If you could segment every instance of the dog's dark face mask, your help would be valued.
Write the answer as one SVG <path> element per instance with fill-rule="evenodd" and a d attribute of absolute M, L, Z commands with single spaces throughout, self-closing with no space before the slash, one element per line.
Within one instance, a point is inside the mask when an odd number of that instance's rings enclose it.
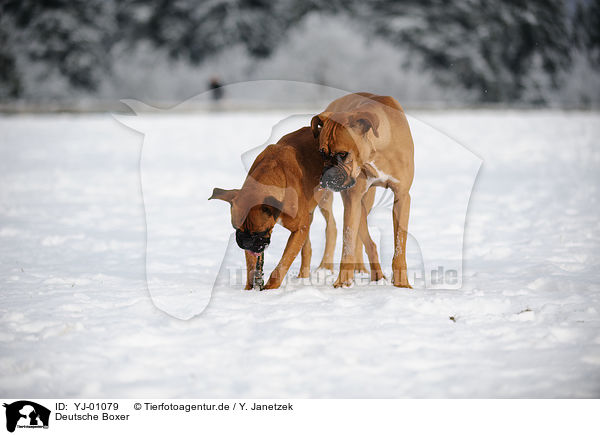
<path fill-rule="evenodd" d="M 267 248 L 270 243 L 270 239 L 273 228 L 280 214 L 281 203 L 273 198 L 269 197 L 265 199 L 268 204 L 262 204 L 251 208 L 248 213 L 241 227 L 236 229 L 236 241 L 239 247 L 253 254 L 260 254 Z"/>
<path fill-rule="evenodd" d="M 356 179 L 351 176 L 350 169 L 352 167 L 346 164 L 349 159 L 349 152 L 340 152 L 332 155 L 327 153 L 323 150 L 320 151 L 324 162 L 324 167 L 320 182 L 321 187 L 329 189 L 338 192 L 350 188 L 356 183 Z"/>
<path fill-rule="evenodd" d="M 263 252 L 270 243 L 270 238 L 271 228 L 261 232 L 251 232 L 247 230 L 236 229 L 236 242 L 240 248 L 251 252 L 257 254 Z"/>
<path fill-rule="evenodd" d="M 358 149 L 355 141 L 350 133 L 351 127 L 345 124 L 348 122 L 345 115 L 336 114 L 337 118 L 341 117 L 345 119 L 334 120 L 327 118 L 324 121 L 318 116 L 313 117 L 311 124 L 314 136 L 319 138 L 319 151 L 323 160 L 324 166 L 320 181 L 321 187 L 338 192 L 355 186 L 358 169 L 360 165 L 358 159 Z"/>
<path fill-rule="evenodd" d="M 251 254 L 257 255 L 263 252 L 269 246 L 272 231 L 280 216 L 285 207 L 283 202 L 278 200 L 273 196 L 258 197 L 242 194 L 240 190 L 226 190 L 215 188 L 212 196 L 208 199 L 221 199 L 231 204 L 232 218 L 232 224 L 236 232 L 236 241 L 239 247 Z"/>

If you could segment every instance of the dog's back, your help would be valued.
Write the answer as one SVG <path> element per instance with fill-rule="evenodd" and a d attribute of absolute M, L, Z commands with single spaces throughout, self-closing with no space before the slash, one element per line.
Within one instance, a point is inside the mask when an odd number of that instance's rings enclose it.
<path fill-rule="evenodd" d="M 326 107 L 325 111 L 338 112 L 342 112 L 359 110 L 363 110 L 362 106 L 369 105 L 384 105 L 398 111 L 403 111 L 402 107 L 395 98 L 388 96 L 382 96 L 365 92 L 349 94 L 335 100 Z"/>
<path fill-rule="evenodd" d="M 323 166 L 321 157 L 318 151 L 318 141 L 314 136 L 310 127 L 304 127 L 282 137 L 276 144 L 267 146 L 257 157 L 250 169 L 249 173 L 259 177 L 261 173 L 275 169 L 284 171 L 289 183 L 291 178 L 295 178 L 298 185 L 303 185 L 305 191 L 311 191 L 318 185 Z"/>

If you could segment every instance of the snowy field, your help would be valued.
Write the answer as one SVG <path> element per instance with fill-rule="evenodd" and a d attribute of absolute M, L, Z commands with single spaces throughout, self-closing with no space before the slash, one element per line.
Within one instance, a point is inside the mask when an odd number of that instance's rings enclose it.
<path fill-rule="evenodd" d="M 483 161 L 470 200 L 464 236 L 464 258 L 461 289 L 431 289 L 416 285 L 413 290 L 360 283 L 349 289 L 331 289 L 332 276 L 324 277 L 315 271 L 310 282 L 289 280 L 281 290 L 245 292 L 232 271 L 242 266 L 243 254 L 230 240 L 229 208 L 223 202 L 206 201 L 213 187 L 239 188 L 245 176 L 241 155 L 266 141 L 274 125 L 294 112 L 252 112 L 156 114 L 142 120 L 158 132 L 159 151 L 142 164 L 152 175 L 143 201 L 140 159 L 143 137 L 108 115 L 34 115 L 0 116 L 0 396 L 33 398 L 88 397 L 297 397 L 326 398 L 415 397 L 600 397 L 600 114 L 593 112 L 527 111 L 439 111 L 408 112 L 459 142 Z M 428 195 L 473 179 L 450 179 L 432 170 L 428 179 L 420 179 L 409 226 L 433 240 L 462 233 Z M 166 278 L 163 291 L 149 292 L 158 285 L 146 281 L 146 224 L 150 244 L 153 233 L 167 235 L 152 245 L 158 257 L 148 258 L 149 265 L 175 282 L 190 280 L 190 289 L 200 281 L 213 295 L 203 313 L 183 312 L 205 296 L 191 292 L 183 299 L 170 296 Z M 373 235 L 381 249 L 382 267 L 389 272 L 392 251 L 381 222 L 391 225 L 391 218 L 380 213 L 371 217 Z M 173 180 L 156 178 L 151 164 L 162 165 L 180 176 L 201 177 L 203 186 L 185 185 L 173 190 Z M 191 127 L 203 130 L 184 167 L 169 157 L 190 140 L 186 135 Z M 272 271 L 287 237 L 287 231 L 278 228 L 266 255 L 266 272 Z M 323 220 L 317 212 L 312 230 L 314 271 L 323 250 Z M 423 262 L 414 236 L 408 246 L 408 267 L 419 270 Z M 189 199 L 191 214 L 187 216 L 168 204 L 178 198 Z M 147 196 L 153 192 L 162 200 L 156 220 Z M 341 230 L 341 201 L 336 198 L 336 219 Z M 178 232 L 162 226 L 169 222 L 178 222 Z"/>

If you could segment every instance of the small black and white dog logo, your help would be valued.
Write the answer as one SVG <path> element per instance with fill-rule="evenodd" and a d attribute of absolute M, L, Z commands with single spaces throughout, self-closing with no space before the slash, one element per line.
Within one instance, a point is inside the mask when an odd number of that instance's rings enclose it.
<path fill-rule="evenodd" d="M 48 428 L 51 411 L 45 407 L 34 402 L 22 400 L 3 405 L 6 409 L 6 427 L 9 432 L 14 432 L 16 428 Z"/>

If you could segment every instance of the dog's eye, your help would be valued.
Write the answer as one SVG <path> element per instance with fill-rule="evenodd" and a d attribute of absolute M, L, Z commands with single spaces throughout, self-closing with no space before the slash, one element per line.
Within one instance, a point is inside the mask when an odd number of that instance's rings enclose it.
<path fill-rule="evenodd" d="M 321 155 L 324 160 L 328 159 L 328 155 L 325 153 L 324 149 L 320 149 L 319 151 Z"/>
<path fill-rule="evenodd" d="M 342 160 L 345 160 L 347 157 L 348 156 L 348 152 L 339 152 L 341 153 L 337 153 L 337 157 Z"/>
<path fill-rule="evenodd" d="M 271 215 L 272 215 L 271 209 L 267 206 L 263 205 L 261 208 L 261 211 L 266 214 L 270 216 Z"/>
<path fill-rule="evenodd" d="M 254 234 L 255 236 L 259 238 L 263 238 L 267 236 L 269 231 L 268 229 L 262 232 L 258 232 Z"/>

